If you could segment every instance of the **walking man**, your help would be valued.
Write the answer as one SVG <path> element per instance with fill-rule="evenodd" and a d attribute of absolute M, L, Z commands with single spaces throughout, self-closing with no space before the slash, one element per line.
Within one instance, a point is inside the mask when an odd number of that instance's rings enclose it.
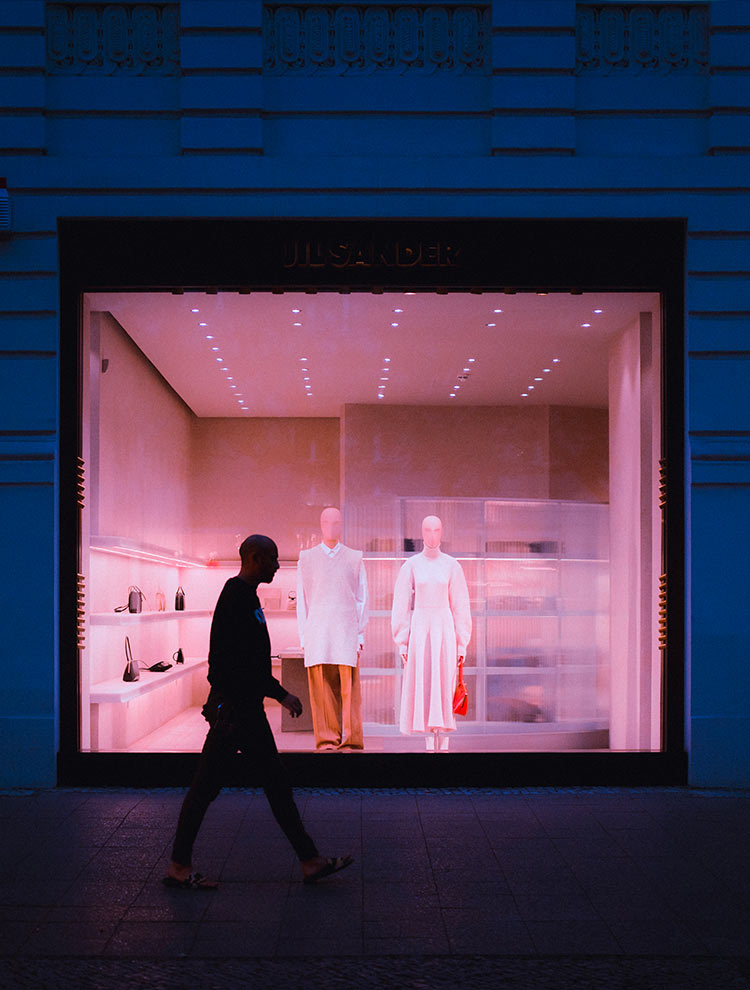
<path fill-rule="evenodd" d="M 270 641 L 264 616 L 257 593 L 259 583 L 271 583 L 279 566 L 277 546 L 270 538 L 257 534 L 249 536 L 240 547 L 241 570 L 226 582 L 217 603 L 211 627 L 208 678 L 211 689 L 202 713 L 210 725 L 194 778 L 182 805 L 165 885 L 182 889 L 215 890 L 219 884 L 192 870 L 192 848 L 207 809 L 221 791 L 227 763 L 238 750 L 259 777 L 274 816 L 300 860 L 304 883 L 313 883 L 351 864 L 352 856 L 323 857 L 304 828 L 263 707 L 264 697 L 276 698 L 295 718 L 302 713 L 301 700 L 287 692 L 272 675 Z"/>

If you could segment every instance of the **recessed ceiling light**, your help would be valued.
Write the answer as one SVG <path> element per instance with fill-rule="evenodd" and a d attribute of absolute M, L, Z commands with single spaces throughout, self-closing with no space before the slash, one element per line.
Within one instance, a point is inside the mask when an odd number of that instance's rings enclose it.
<path fill-rule="evenodd" d="M 521 397 L 528 397 L 528 392 L 527 394 L 526 392 L 521 394 Z"/>
<path fill-rule="evenodd" d="M 313 393 L 311 392 L 306 392 L 306 397 L 312 397 Z"/>
<path fill-rule="evenodd" d="M 587 328 L 591 327 L 591 324 L 589 323 L 582 323 L 580 327 Z"/>
<path fill-rule="evenodd" d="M 302 357 L 298 359 L 303 362 L 307 362 L 309 359 L 306 357 Z"/>
<path fill-rule="evenodd" d="M 303 381 L 310 381 L 310 377 L 308 376 L 304 376 L 303 379 Z"/>
<path fill-rule="evenodd" d="M 540 377 L 535 377 L 534 381 L 541 381 L 544 380 Z"/>
<path fill-rule="evenodd" d="M 503 312 L 503 310 L 498 308 L 493 310 L 494 313 L 499 314 Z"/>
<path fill-rule="evenodd" d="M 465 372 L 470 372 L 471 369 L 468 367 L 464 367 L 463 370 Z"/>
<path fill-rule="evenodd" d="M 453 392 L 449 394 L 449 397 L 456 397 L 456 393 L 454 392 Z"/>
<path fill-rule="evenodd" d="M 214 335 L 206 335 L 205 339 L 212 340 L 214 339 Z"/>
<path fill-rule="evenodd" d="M 395 322 L 392 322 L 391 325 L 392 328 L 396 328 L 399 327 L 399 323 Z"/>
<path fill-rule="evenodd" d="M 204 327 L 208 326 L 206 322 L 202 322 L 198 324 L 200 325 L 198 326 Z"/>
<path fill-rule="evenodd" d="M 462 387 L 458 384 L 457 383 L 454 387 L 454 389 L 458 390 Z"/>
<path fill-rule="evenodd" d="M 217 346 L 212 346 L 212 351 L 218 351 L 219 349 L 219 347 Z"/>
<path fill-rule="evenodd" d="M 294 321 L 293 326 L 297 327 L 301 327 L 303 323 L 299 322 L 295 322 Z"/>
<path fill-rule="evenodd" d="M 544 373 L 548 373 L 552 370 L 549 368 L 544 368 L 543 371 Z"/>
<path fill-rule="evenodd" d="M 391 361 L 391 359 L 390 357 L 386 357 L 382 360 L 387 363 Z"/>
<path fill-rule="evenodd" d="M 553 363 L 560 363 L 560 359 L 559 358 L 555 358 L 554 360 L 553 358 Z"/>
<path fill-rule="evenodd" d="M 527 386 L 527 390 L 532 391 L 530 390 L 534 390 L 535 386 L 531 385 L 529 386 Z"/>
<path fill-rule="evenodd" d="M 298 308 L 294 308 L 291 312 L 294 314 L 298 314 L 302 311 Z"/>
<path fill-rule="evenodd" d="M 595 309 L 593 312 L 596 314 L 600 314 L 604 311 L 601 309 Z"/>
<path fill-rule="evenodd" d="M 223 361 L 223 358 L 219 357 L 216 357 L 216 361 L 220 363 Z"/>
<path fill-rule="evenodd" d="M 200 312 L 199 311 L 199 309 L 197 308 L 192 308 L 191 312 L 196 313 Z"/>
<path fill-rule="evenodd" d="M 485 325 L 489 328 L 491 328 L 496 327 L 496 323 L 492 322 Z"/>
<path fill-rule="evenodd" d="M 401 308 L 397 308 L 393 310 L 393 312 L 398 314 L 403 313 L 403 309 Z"/>
<path fill-rule="evenodd" d="M 389 377 L 387 376 L 381 376 L 380 379 L 381 382 L 385 382 L 389 381 Z"/>
<path fill-rule="evenodd" d="M 230 387 L 230 388 L 235 389 L 237 388 L 237 385 L 233 384 Z"/>
<path fill-rule="evenodd" d="M 468 359 L 468 363 L 474 363 L 476 359 L 472 357 Z"/>

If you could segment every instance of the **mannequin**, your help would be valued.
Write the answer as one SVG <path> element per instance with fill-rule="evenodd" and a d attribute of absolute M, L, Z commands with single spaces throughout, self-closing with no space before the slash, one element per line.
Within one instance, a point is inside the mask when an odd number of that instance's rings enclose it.
<path fill-rule="evenodd" d="M 452 705 L 458 663 L 465 658 L 472 627 L 468 589 L 463 571 L 457 560 L 441 551 L 442 522 L 437 516 L 426 516 L 422 523 L 423 551 L 404 562 L 396 581 L 392 614 L 392 632 L 404 665 L 401 700 L 400 729 L 403 734 L 426 733 L 427 750 L 448 750 L 448 736 L 444 734 L 455 730 L 456 726 Z"/>
<path fill-rule="evenodd" d="M 299 634 L 307 670 L 316 751 L 351 751 L 364 749 L 361 713 L 361 693 L 358 664 L 364 645 L 363 633 L 368 620 L 367 603 L 367 584 L 362 552 L 348 548 L 340 542 L 341 513 L 338 508 L 328 507 L 320 514 L 322 544 L 300 553 L 297 575 L 297 615 Z"/>

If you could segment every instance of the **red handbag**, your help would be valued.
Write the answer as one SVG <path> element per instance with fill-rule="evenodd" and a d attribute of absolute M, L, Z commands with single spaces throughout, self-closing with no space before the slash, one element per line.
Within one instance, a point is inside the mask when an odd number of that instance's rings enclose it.
<path fill-rule="evenodd" d="M 453 698 L 453 711 L 455 714 L 465 716 L 468 710 L 468 692 L 463 679 L 463 661 L 459 661 L 457 671 L 457 680 Z"/>

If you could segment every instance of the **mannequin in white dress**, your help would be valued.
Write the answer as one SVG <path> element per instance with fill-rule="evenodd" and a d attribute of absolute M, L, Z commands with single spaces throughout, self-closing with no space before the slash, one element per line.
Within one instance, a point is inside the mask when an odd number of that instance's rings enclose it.
<path fill-rule="evenodd" d="M 452 703 L 458 662 L 465 658 L 472 628 L 470 605 L 466 579 L 458 561 L 440 550 L 442 523 L 438 516 L 427 516 L 422 522 L 423 551 L 404 562 L 396 581 L 392 614 L 392 632 L 404 664 L 401 699 L 400 730 L 405 734 L 426 733 L 426 747 L 431 750 L 448 748 L 448 737 L 439 735 L 456 729 Z"/>
<path fill-rule="evenodd" d="M 322 544 L 300 553 L 297 574 L 297 617 L 299 634 L 307 670 L 316 747 L 318 751 L 360 751 L 364 746 L 361 713 L 361 693 L 358 664 L 364 644 L 364 629 L 368 621 L 367 600 L 367 584 L 362 552 L 344 546 L 340 541 L 341 513 L 337 507 L 323 509 L 320 519 Z"/>

